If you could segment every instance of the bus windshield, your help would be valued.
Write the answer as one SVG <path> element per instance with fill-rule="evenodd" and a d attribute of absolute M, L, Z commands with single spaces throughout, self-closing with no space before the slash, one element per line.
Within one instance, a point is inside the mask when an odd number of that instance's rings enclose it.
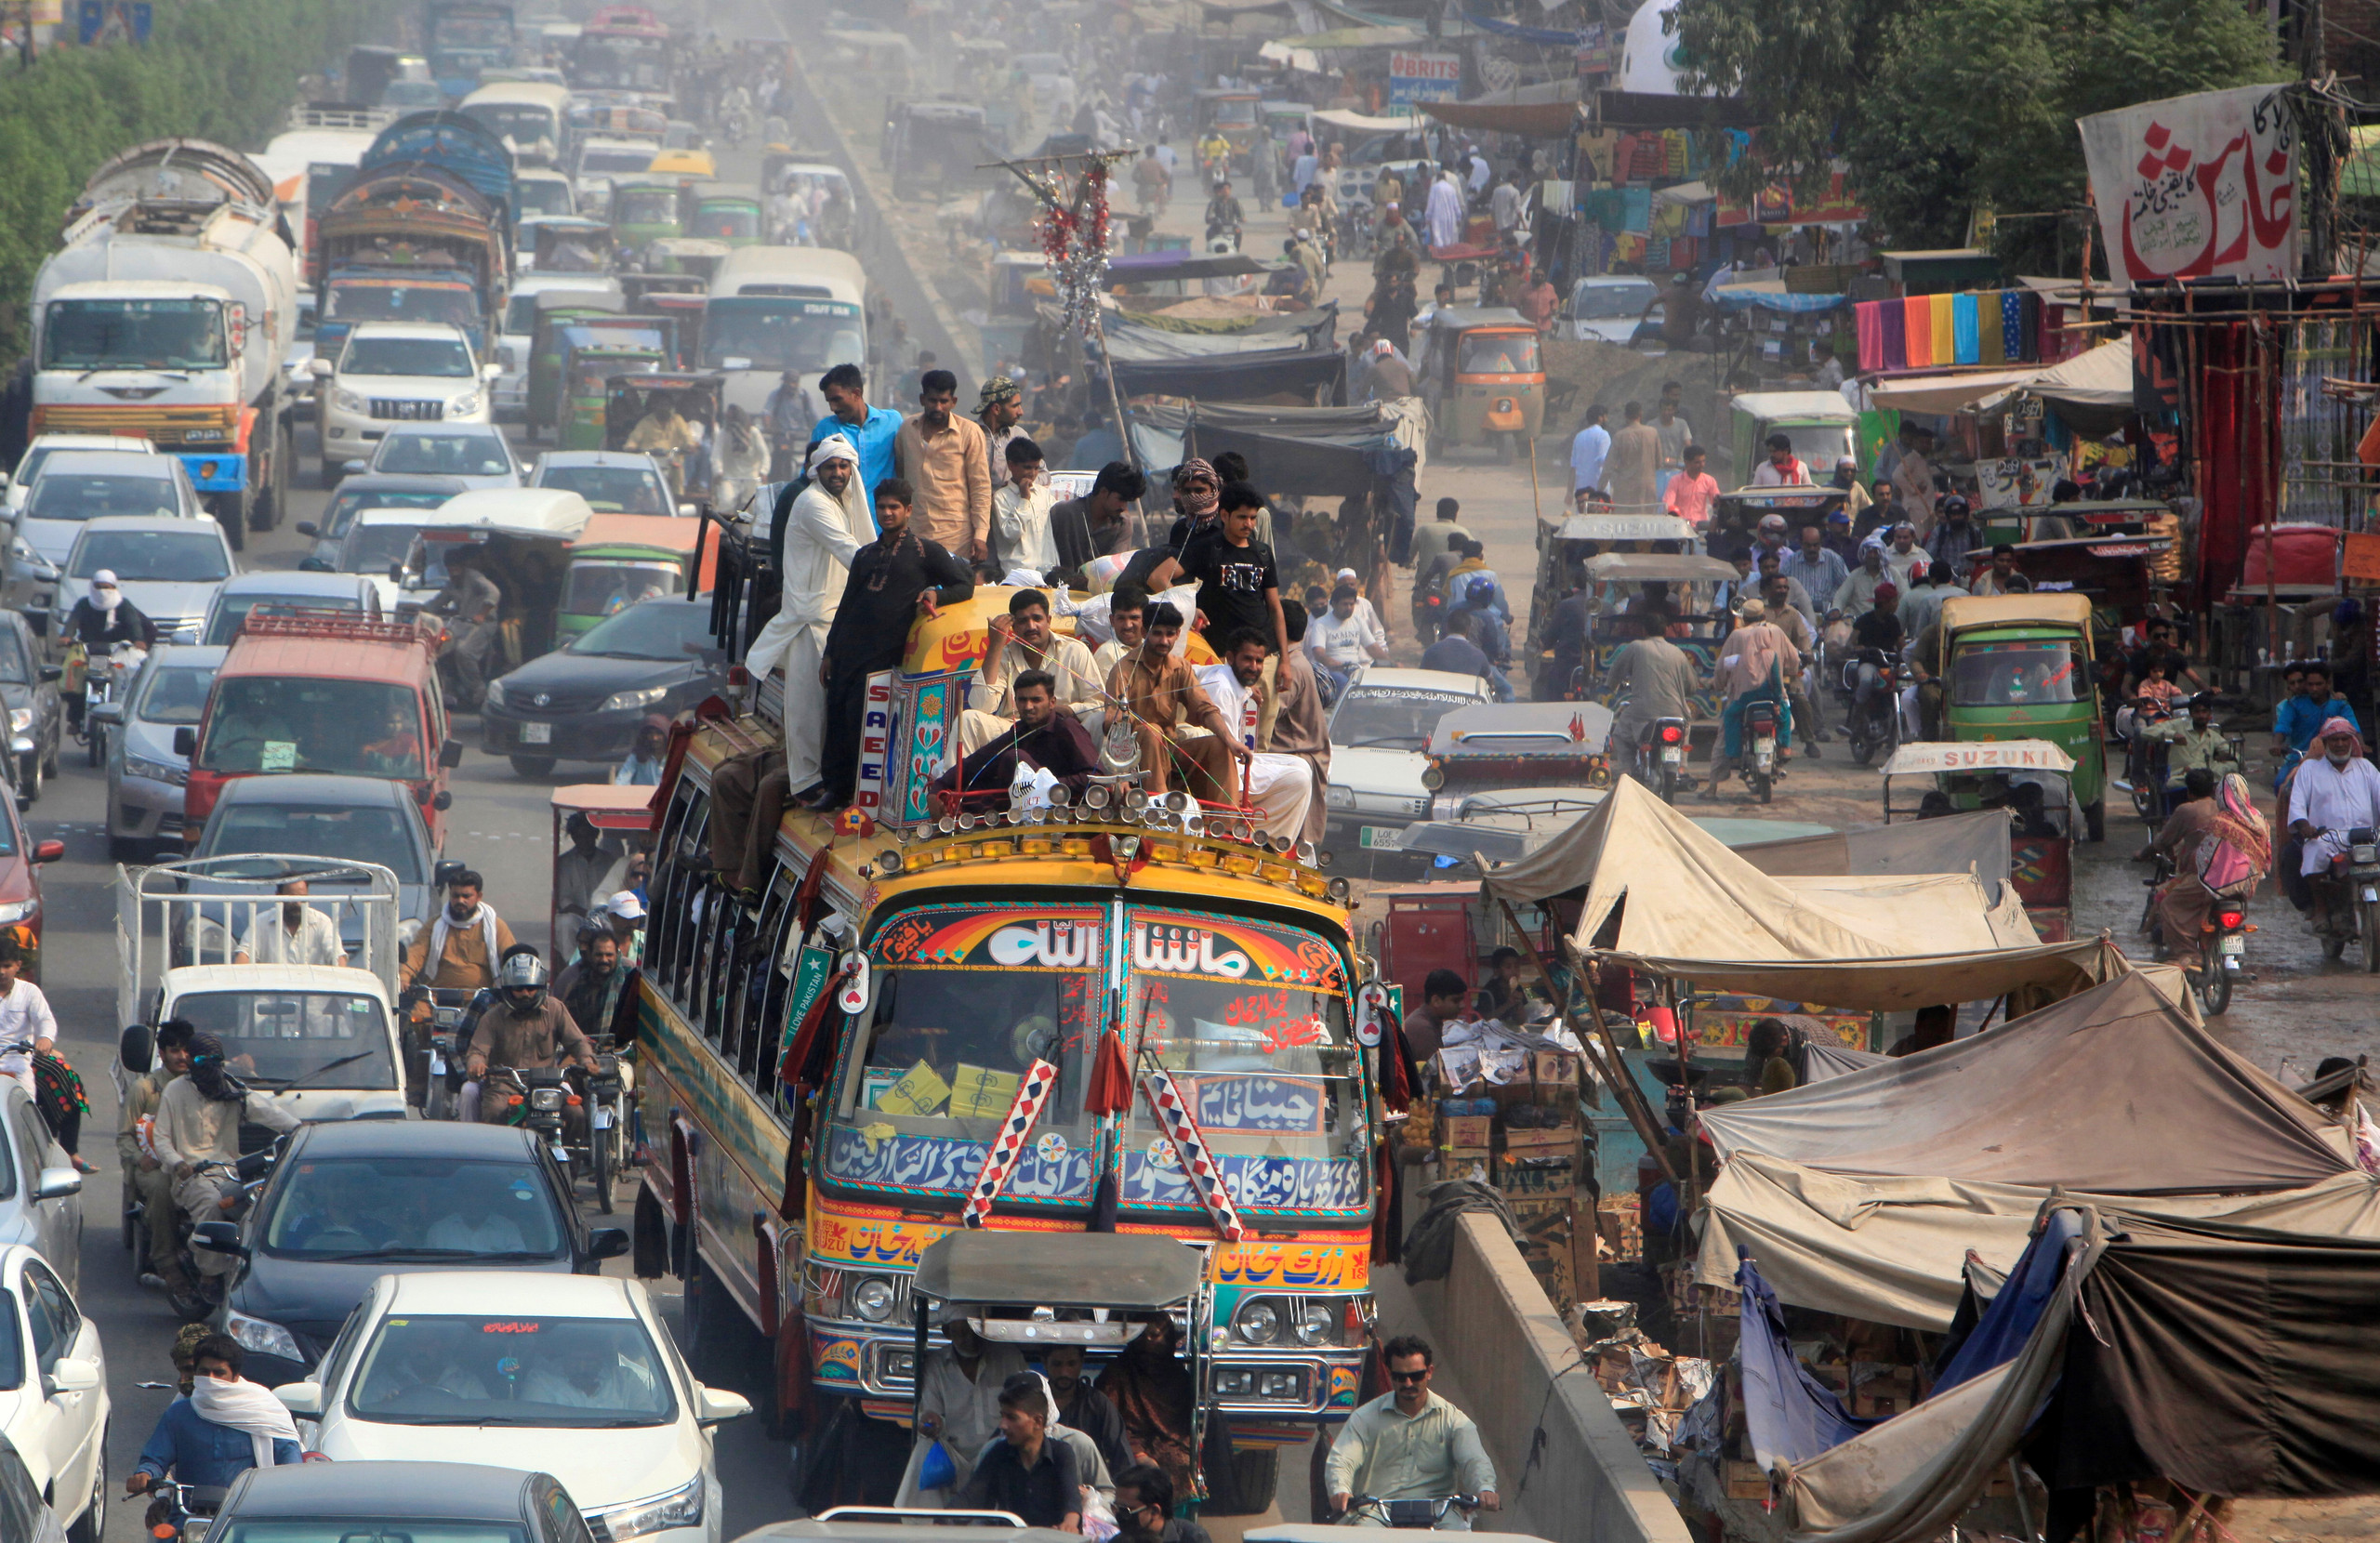
<path fill-rule="evenodd" d="M 704 369 L 748 369 L 815 373 L 840 363 L 864 363 L 866 343 L 860 307 L 848 302 L 787 297 L 738 296 L 711 297 L 704 311 L 701 364 Z"/>

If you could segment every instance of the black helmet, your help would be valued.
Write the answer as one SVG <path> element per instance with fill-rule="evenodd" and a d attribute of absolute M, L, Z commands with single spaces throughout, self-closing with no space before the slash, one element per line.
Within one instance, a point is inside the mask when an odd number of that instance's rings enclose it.
<path fill-rule="evenodd" d="M 1954 515 L 1964 517 L 1972 513 L 1972 507 L 1968 499 L 1962 495 L 1954 494 L 1946 496 L 1938 502 L 1937 512 L 1947 519 Z"/>
<path fill-rule="evenodd" d="M 2187 706 L 2188 710 L 2194 712 L 2202 708 L 2212 713 L 2216 706 L 2216 694 L 2211 691 L 2201 691 L 2188 697 Z"/>
<path fill-rule="evenodd" d="M 497 972 L 497 989 L 516 1015 L 536 1012 L 543 1006 L 550 973 L 543 957 L 535 951 L 523 950 L 503 959 Z"/>

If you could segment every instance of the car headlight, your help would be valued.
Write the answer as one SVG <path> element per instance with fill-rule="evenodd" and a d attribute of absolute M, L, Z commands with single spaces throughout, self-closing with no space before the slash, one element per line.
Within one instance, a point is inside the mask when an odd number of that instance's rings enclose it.
<path fill-rule="evenodd" d="M 33 710 L 30 707 L 21 707 L 10 710 L 9 719 L 12 731 L 20 732 L 30 730 L 33 725 L 34 717 Z"/>
<path fill-rule="evenodd" d="M 360 415 L 368 412 L 367 402 L 358 395 L 343 389 L 335 389 L 333 392 L 333 403 L 342 411 Z"/>
<path fill-rule="evenodd" d="M 292 1333 L 283 1325 L 227 1310 L 226 1328 L 231 1338 L 248 1352 L 273 1356 L 302 1365 L 305 1358 Z"/>
<path fill-rule="evenodd" d="M 698 1526 L 703 1523 L 706 1490 L 704 1475 L 699 1471 L 681 1488 L 598 1513 L 612 1543 L 628 1543 L 628 1539 L 669 1529 Z"/>
<path fill-rule="evenodd" d="M 153 761 L 126 754 L 124 763 L 125 775 L 156 781 L 178 786 L 188 785 L 188 766 Z"/>
<path fill-rule="evenodd" d="M 1234 1327 L 1241 1339 L 1248 1343 L 1260 1345 L 1273 1343 L 1279 1338 L 1282 1328 L 1282 1313 L 1270 1299 L 1259 1298 L 1244 1303 L 1234 1316 Z"/>
<path fill-rule="evenodd" d="M 39 908 L 38 900 L 28 900 L 13 903 L 0 903 L 0 926 L 6 926 L 26 921 L 33 917 Z"/>
<path fill-rule="evenodd" d="M 455 398 L 448 403 L 446 411 L 450 416 L 467 416 L 477 412 L 481 404 L 480 393 L 473 391 Z"/>
<path fill-rule="evenodd" d="M 1335 810 L 1355 810 L 1357 802 L 1354 788 L 1333 785 L 1327 788 L 1327 807 Z"/>
<path fill-rule="evenodd" d="M 880 1323 L 889 1320 L 894 1305 L 895 1293 L 890 1282 L 881 1277 L 870 1276 L 860 1281 L 852 1290 L 849 1299 L 853 1311 L 862 1318 L 869 1322 Z"/>
<path fill-rule="evenodd" d="M 645 708 L 660 703 L 668 693 L 668 688 L 664 685 L 616 692 L 606 698 L 601 711 L 625 711 Z"/>
<path fill-rule="evenodd" d="M 486 684 L 483 694 L 483 706 L 491 707 L 501 707 L 505 706 L 505 689 L 501 680 L 492 680 Z"/>

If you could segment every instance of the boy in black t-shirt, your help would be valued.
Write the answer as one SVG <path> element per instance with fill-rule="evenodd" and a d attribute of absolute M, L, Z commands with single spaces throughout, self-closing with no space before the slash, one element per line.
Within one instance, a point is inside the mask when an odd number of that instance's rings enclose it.
<path fill-rule="evenodd" d="M 1220 658 L 1227 653 L 1223 640 L 1245 628 L 1271 641 L 1262 676 L 1258 744 L 1267 743 L 1278 706 L 1277 668 L 1288 649 L 1288 633 L 1280 599 L 1276 560 L 1272 547 L 1254 538 L 1259 517 L 1265 507 L 1263 496 L 1246 481 L 1224 485 L 1219 496 L 1220 518 L 1215 525 L 1193 533 L 1179 559 L 1167 558 L 1152 574 L 1148 587 L 1153 594 L 1183 578 L 1197 581 L 1197 626 Z"/>

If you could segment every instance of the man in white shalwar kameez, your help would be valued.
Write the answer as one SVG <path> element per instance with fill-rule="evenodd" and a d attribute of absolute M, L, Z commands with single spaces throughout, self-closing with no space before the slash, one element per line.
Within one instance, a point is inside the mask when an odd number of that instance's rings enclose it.
<path fill-rule="evenodd" d="M 1194 671 L 1202 688 L 1251 751 L 1257 743 L 1262 679 L 1270 650 L 1260 635 L 1250 631 L 1229 640 L 1224 663 L 1198 667 Z M 1267 834 L 1301 838 L 1315 792 L 1312 772 L 1306 761 L 1293 755 L 1256 751 L 1249 769 L 1249 798 L 1257 810 L 1262 829 Z"/>
<path fill-rule="evenodd" d="M 1006 1378 L 1026 1369 L 1021 1352 L 1012 1345 L 988 1342 L 976 1335 L 963 1316 L 953 1316 L 944 1325 L 951 1344 L 929 1352 L 924 1361 L 919 1423 L 911 1455 L 894 1502 L 906 1509 L 932 1503 L 925 1497 L 933 1494 L 922 1484 L 926 1454 L 934 1443 L 941 1442 L 952 1460 L 956 1479 L 942 1494 L 954 1495 L 971 1476 L 975 1458 L 989 1441 L 998 1436 L 998 1397 Z"/>
<path fill-rule="evenodd" d="M 825 689 L 819 675 L 825 642 L 847 581 L 849 564 L 863 543 L 860 533 L 872 531 L 857 474 L 858 454 L 846 437 L 831 434 L 813 446 L 808 464 L 813 480 L 787 509 L 782 547 L 780 611 L 763 627 L 747 653 L 746 667 L 756 687 L 782 662 L 785 666 L 784 712 L 787 786 L 797 795 L 813 788 L 821 781 L 820 756 L 825 726 Z"/>
<path fill-rule="evenodd" d="M 2353 934 L 2356 914 L 2355 900 L 2327 879 L 2333 858 L 2348 851 L 2347 833 L 2362 827 L 2380 827 L 2380 771 L 2364 756 L 2362 742 L 2352 722 L 2334 717 L 2322 725 L 2309 749 L 2319 746 L 2320 755 L 2309 755 L 2291 775 L 2288 795 L 2288 830 L 2302 842 L 2301 873 L 2307 880 L 2314 903 L 2314 930 L 2322 939 Z"/>
<path fill-rule="evenodd" d="M 1464 224 L 1464 201 L 1460 186 L 1451 174 L 1443 174 L 1432 182 L 1424 211 L 1430 244 L 1434 249 L 1456 244 L 1461 240 Z"/>

